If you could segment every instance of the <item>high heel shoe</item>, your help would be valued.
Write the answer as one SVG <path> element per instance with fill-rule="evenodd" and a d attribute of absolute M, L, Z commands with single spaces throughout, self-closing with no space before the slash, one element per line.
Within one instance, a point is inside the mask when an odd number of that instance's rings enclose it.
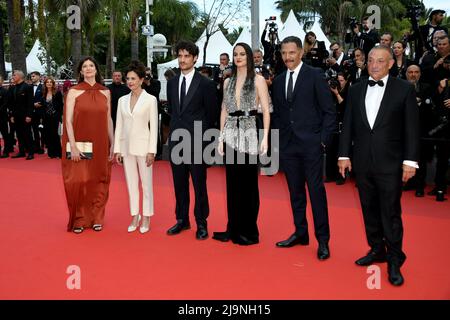
<path fill-rule="evenodd" d="M 143 218 L 148 218 L 148 225 L 146 226 L 142 226 L 144 225 L 144 221 L 142 224 L 139 231 L 140 231 L 141 234 L 143 234 L 149 231 L 150 225 L 150 217 L 145 217 Z"/>
<path fill-rule="evenodd" d="M 136 225 L 130 224 L 128 228 L 128 232 L 130 233 L 136 231 L 136 230 L 139 225 L 141 218 L 140 214 L 139 216 L 138 214 L 138 221 Z M 134 221 L 134 216 L 133 219 Z"/>

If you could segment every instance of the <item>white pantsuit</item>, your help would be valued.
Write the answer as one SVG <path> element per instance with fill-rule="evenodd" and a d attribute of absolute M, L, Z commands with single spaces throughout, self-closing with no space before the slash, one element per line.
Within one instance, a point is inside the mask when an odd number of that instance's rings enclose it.
<path fill-rule="evenodd" d="M 158 120 L 157 101 L 155 97 L 149 94 L 145 90 L 141 92 L 132 112 L 130 107 L 131 93 L 121 97 L 118 101 L 115 137 L 114 152 L 122 154 L 125 174 L 129 197 L 129 202 L 131 215 L 135 216 L 139 214 L 139 178 L 141 182 L 143 194 L 143 201 L 142 208 L 144 216 L 150 216 L 154 215 L 153 200 L 152 173 L 152 166 L 146 167 L 146 157 L 148 153 L 156 154 L 157 146 Z"/>

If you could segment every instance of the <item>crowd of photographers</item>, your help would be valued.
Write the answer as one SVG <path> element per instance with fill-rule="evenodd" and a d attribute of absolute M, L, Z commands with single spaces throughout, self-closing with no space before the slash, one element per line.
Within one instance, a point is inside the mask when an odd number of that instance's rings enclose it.
<path fill-rule="evenodd" d="M 369 52 L 377 43 L 391 48 L 395 62 L 390 71 L 390 76 L 401 78 L 415 85 L 417 97 L 417 103 L 420 110 L 420 129 L 422 139 L 420 169 L 415 177 L 404 188 L 415 190 L 417 198 L 425 196 L 426 170 L 431 160 L 436 158 L 435 188 L 428 194 L 435 196 L 438 201 L 443 201 L 447 190 L 447 174 L 450 155 L 450 90 L 449 86 L 450 72 L 450 48 L 448 30 L 442 26 L 445 10 L 432 10 L 427 24 L 419 26 L 417 21 L 421 10 L 414 6 L 408 9 L 408 17 L 411 21 L 413 29 L 399 40 L 395 40 L 392 34 L 387 32 L 380 35 L 367 17 L 362 19 L 361 24 L 352 17 L 345 40 L 348 49 L 344 50 L 343 44 L 334 41 L 329 47 L 311 31 L 306 34 L 303 44 L 303 62 L 314 67 L 322 69 L 335 101 L 337 113 L 337 127 L 333 142 L 326 150 L 326 181 L 344 185 L 345 181 L 339 174 L 336 165 L 340 131 L 342 126 L 348 88 L 353 84 L 368 76 L 366 61 Z M 22 95 L 16 94 L 26 79 L 24 75 L 19 72 L 13 76 L 11 83 L 17 82 L 15 86 L 11 86 L 9 96 L 6 89 L 1 87 L 3 81 L 0 77 L 0 132 L 4 138 L 4 149 L 0 157 L 8 157 L 16 143 L 10 131 L 16 130 L 21 148 L 15 157 L 25 157 L 25 149 L 30 150 L 27 159 L 33 159 L 34 152 L 43 153 L 44 146 L 48 144 L 43 139 L 51 134 L 41 131 L 46 108 L 40 108 L 43 98 L 41 93 L 45 88 L 41 82 L 39 73 L 33 72 L 29 81 L 31 85 L 23 85 L 24 95 L 29 103 L 19 101 Z M 264 77 L 270 90 L 273 78 L 283 72 L 285 67 L 281 58 L 280 43 L 275 16 L 266 20 L 266 26 L 261 37 L 261 44 L 264 50 L 255 49 L 253 53 L 256 73 Z M 215 81 L 220 101 L 222 100 L 224 80 L 231 75 L 230 56 L 224 52 L 220 57 L 220 65 L 214 68 L 202 67 L 199 72 Z M 25 126 L 19 126 L 22 122 L 13 123 L 5 110 L 8 95 L 11 104 L 24 105 L 30 105 L 34 118 L 42 121 L 25 122 Z M 108 86 L 112 94 L 112 113 L 114 116 L 118 98 L 130 91 L 123 83 L 121 71 L 113 73 L 113 83 Z M 161 126 L 158 144 L 158 159 L 162 154 L 162 147 L 167 137 L 170 118 L 166 101 L 160 101 Z M 161 84 L 152 77 L 148 68 L 144 85 L 146 90 L 158 98 Z M 174 71 L 168 69 L 165 75 L 168 80 L 175 75 Z M 61 122 L 62 105 L 56 114 Z M 42 110 L 43 115 L 39 119 L 33 114 Z M 58 150 L 52 157 L 60 157 L 62 151 Z M 58 126 L 51 126 L 56 133 Z M 25 118 L 26 111 L 19 114 Z"/>
<path fill-rule="evenodd" d="M 326 151 L 326 181 L 344 185 L 345 181 L 338 173 L 336 164 L 340 130 L 342 126 L 348 88 L 353 84 L 368 76 L 366 61 L 369 51 L 378 44 L 391 48 L 395 62 L 390 71 L 390 76 L 401 78 L 413 84 L 416 88 L 417 102 L 420 112 L 422 142 L 420 168 L 416 176 L 405 186 L 405 190 L 415 190 L 416 197 L 424 197 L 428 164 L 436 157 L 435 188 L 427 194 L 435 196 L 437 201 L 443 201 L 447 190 L 447 174 L 450 155 L 450 91 L 449 87 L 450 71 L 450 50 L 448 30 L 442 26 L 445 10 L 432 10 L 427 25 L 419 26 L 399 40 L 395 40 L 392 34 L 387 32 L 380 35 L 366 16 L 359 24 L 355 19 L 351 19 L 345 41 L 350 48 L 346 51 L 341 43 L 333 42 L 327 49 L 324 41 L 320 41 L 313 32 L 307 32 L 303 44 L 303 63 L 322 69 L 335 101 L 338 119 L 338 125 L 333 142 Z M 258 49 L 254 51 L 255 71 L 266 79 L 269 89 L 273 78 L 285 70 L 281 56 L 276 22 L 270 17 L 260 40 L 265 53 Z M 220 66 L 213 70 L 212 77 L 216 82 L 220 93 L 224 79 L 231 74 L 229 56 L 225 53 L 220 56 Z M 409 11 L 412 20 L 419 14 Z M 417 25 L 417 21 L 412 21 L 413 26 Z"/>

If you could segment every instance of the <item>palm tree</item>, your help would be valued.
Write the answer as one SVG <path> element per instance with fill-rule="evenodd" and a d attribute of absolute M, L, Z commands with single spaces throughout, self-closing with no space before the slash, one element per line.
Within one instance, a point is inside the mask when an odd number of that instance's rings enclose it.
<path fill-rule="evenodd" d="M 128 0 L 128 12 L 130 28 L 131 44 L 131 60 L 139 60 L 139 25 L 140 7 L 141 3 L 142 5 L 142 0 Z"/>
<path fill-rule="evenodd" d="M 23 23 L 24 11 L 24 5 L 23 0 L 7 0 L 7 4 L 9 33 L 10 45 L 11 61 L 13 70 L 22 70 L 26 74 L 27 70 L 26 65 L 26 55 L 24 43 Z"/>
<path fill-rule="evenodd" d="M 4 41 L 4 37 L 3 24 L 4 22 L 2 18 L 0 18 L 0 77 L 1 75 L 4 79 L 6 78 L 5 57 L 5 49 L 4 51 L 5 46 Z M 6 8 L 5 8 L 3 3 L 1 3 L 0 6 L 0 17 L 6 17 Z"/>
<path fill-rule="evenodd" d="M 84 22 L 88 20 L 89 16 L 95 15 L 102 4 L 100 0 L 47 0 L 48 8 L 50 12 L 54 14 L 58 14 L 65 13 L 68 7 L 72 5 L 77 5 L 80 9 L 80 14 L 81 26 L 83 26 Z M 71 54 L 73 65 L 73 70 L 75 74 L 75 72 L 77 65 L 81 58 L 82 46 L 82 30 L 76 29 L 70 30 L 71 36 Z"/>

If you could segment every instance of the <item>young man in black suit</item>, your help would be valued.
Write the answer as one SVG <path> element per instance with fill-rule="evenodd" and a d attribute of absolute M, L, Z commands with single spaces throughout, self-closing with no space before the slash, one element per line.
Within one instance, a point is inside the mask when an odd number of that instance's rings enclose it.
<path fill-rule="evenodd" d="M 388 278 L 390 283 L 396 286 L 402 285 L 404 281 L 400 268 L 407 257 L 402 250 L 403 230 L 401 215 L 401 207 L 402 181 L 406 182 L 415 175 L 419 159 L 419 113 L 414 86 L 406 81 L 389 76 L 389 70 L 394 64 L 391 49 L 384 46 L 378 46 L 370 51 L 368 62 L 369 79 L 364 79 L 350 88 L 347 100 L 347 106 L 344 118 L 343 130 L 341 134 L 338 166 L 341 174 L 345 176 L 346 169 L 354 171 L 358 188 L 365 226 L 367 240 L 371 249 L 367 255 L 354 262 L 361 266 L 368 266 L 375 262 L 388 262 Z M 353 151 L 351 155 L 352 142 Z"/>
<path fill-rule="evenodd" d="M 41 75 L 38 71 L 34 71 L 30 73 L 31 80 L 31 84 L 33 87 L 33 102 L 34 106 L 32 120 L 32 129 L 34 140 L 34 151 L 39 154 L 43 154 L 45 145 L 43 132 L 44 132 L 42 128 L 45 111 L 42 106 L 41 102 L 43 95 L 43 86 L 41 82 Z"/>
<path fill-rule="evenodd" d="M 322 71 L 302 63 L 303 50 L 301 40 L 297 37 L 287 37 L 282 41 L 281 48 L 282 58 L 288 70 L 279 75 L 274 81 L 272 86 L 274 111 L 272 116 L 274 128 L 279 130 L 279 138 L 280 162 L 286 177 L 290 194 L 292 211 L 294 216 L 295 232 L 288 239 L 277 243 L 277 247 L 291 247 L 297 244 L 305 245 L 309 244 L 308 227 L 306 217 L 306 198 L 305 183 L 307 184 L 314 218 L 315 235 L 319 244 L 317 255 L 320 260 L 328 259 L 330 255 L 328 244 L 330 236 L 326 193 L 323 180 L 323 158 L 324 150 L 336 128 L 336 112 L 329 87 L 323 75 Z"/>
<path fill-rule="evenodd" d="M 217 116 L 218 104 L 216 90 L 214 82 L 204 77 L 199 73 L 195 71 L 194 66 L 198 59 L 199 49 L 193 42 L 181 41 L 176 46 L 175 51 L 178 56 L 179 67 L 182 72 L 167 83 L 167 94 L 168 104 L 172 107 L 169 140 L 170 161 L 172 169 L 176 200 L 176 215 L 177 223 L 166 232 L 171 236 L 190 228 L 189 213 L 190 196 L 189 191 L 189 176 L 191 176 L 195 192 L 195 204 L 194 211 L 197 227 L 196 238 L 202 240 L 208 238 L 207 223 L 207 218 L 209 214 L 209 207 L 206 180 L 207 175 L 206 166 L 203 160 L 203 146 L 202 137 L 205 130 L 211 128 Z M 189 133 L 190 141 L 185 141 L 184 133 Z M 201 130 L 193 130 L 201 124 Z M 180 143 L 183 147 L 180 153 Z"/>

